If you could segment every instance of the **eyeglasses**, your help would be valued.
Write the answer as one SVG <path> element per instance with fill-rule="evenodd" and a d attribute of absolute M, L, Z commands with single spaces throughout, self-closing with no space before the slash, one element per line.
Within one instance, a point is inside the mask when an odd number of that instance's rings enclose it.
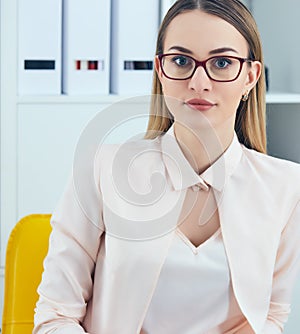
<path fill-rule="evenodd" d="M 230 82 L 236 80 L 239 76 L 241 72 L 243 64 L 253 62 L 249 59 L 231 56 L 214 56 L 202 61 L 197 60 L 192 57 L 181 54 L 173 53 L 167 54 L 159 54 L 158 56 L 163 74 L 168 78 L 174 80 L 185 80 L 192 77 L 199 66 L 203 67 L 207 75 L 211 80 L 219 82 Z"/>

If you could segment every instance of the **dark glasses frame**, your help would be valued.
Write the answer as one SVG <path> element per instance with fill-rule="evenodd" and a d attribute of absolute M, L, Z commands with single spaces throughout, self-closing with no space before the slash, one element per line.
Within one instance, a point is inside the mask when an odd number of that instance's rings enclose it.
<path fill-rule="evenodd" d="M 172 80 L 185 80 L 189 79 L 193 76 L 196 71 L 198 67 L 203 67 L 208 77 L 212 80 L 216 82 L 231 82 L 236 80 L 239 76 L 242 70 L 242 67 L 244 63 L 251 63 L 255 60 L 252 60 L 248 58 L 244 58 L 233 56 L 221 56 L 223 55 L 217 56 L 213 56 L 206 59 L 207 60 L 200 61 L 188 55 L 183 54 L 179 53 L 167 53 L 163 54 L 158 54 L 157 57 L 158 57 L 161 69 L 165 77 Z M 212 78 L 208 72 L 206 67 L 206 63 L 210 60 L 214 58 L 219 58 L 217 57 L 223 58 L 221 57 L 238 60 L 240 63 L 240 67 L 236 77 L 230 80 L 219 80 Z M 193 60 L 195 64 L 195 68 L 189 76 L 185 78 L 174 78 L 167 75 L 164 70 L 163 63 L 163 58 L 167 56 L 177 56 L 183 56 L 189 58 Z"/>

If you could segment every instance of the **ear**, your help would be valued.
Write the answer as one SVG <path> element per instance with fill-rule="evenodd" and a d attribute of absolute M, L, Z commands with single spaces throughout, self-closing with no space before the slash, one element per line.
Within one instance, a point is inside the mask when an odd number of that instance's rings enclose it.
<path fill-rule="evenodd" d="M 161 82 L 162 76 L 162 72 L 159 59 L 157 55 L 156 54 L 154 61 L 155 69 L 159 79 Z"/>
<path fill-rule="evenodd" d="M 256 84 L 260 77 L 262 69 L 262 64 L 258 61 L 254 61 L 251 63 L 251 67 L 249 68 L 247 77 L 245 85 L 245 90 L 250 91 Z"/>

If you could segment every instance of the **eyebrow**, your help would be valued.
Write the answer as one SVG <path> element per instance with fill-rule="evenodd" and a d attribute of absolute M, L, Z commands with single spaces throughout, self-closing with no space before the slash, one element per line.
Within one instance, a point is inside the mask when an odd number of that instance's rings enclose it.
<path fill-rule="evenodd" d="M 210 51 L 209 54 L 210 55 L 212 55 L 220 53 L 229 52 L 233 52 L 238 54 L 238 53 L 235 49 L 228 47 L 222 47 Z M 183 52 L 189 54 L 193 54 L 193 52 L 192 51 L 181 46 L 173 46 L 169 48 L 168 51 L 172 50 L 176 50 L 180 52 Z"/>
<path fill-rule="evenodd" d="M 237 52 L 235 49 L 228 47 L 225 47 L 221 48 L 215 49 L 209 52 L 209 54 L 212 54 L 210 55 L 226 52 L 233 52 L 238 54 L 238 50 Z"/>
<path fill-rule="evenodd" d="M 173 50 L 175 50 L 189 54 L 190 54 L 194 53 L 190 50 L 180 46 L 173 46 L 169 48 L 168 51 Z"/>

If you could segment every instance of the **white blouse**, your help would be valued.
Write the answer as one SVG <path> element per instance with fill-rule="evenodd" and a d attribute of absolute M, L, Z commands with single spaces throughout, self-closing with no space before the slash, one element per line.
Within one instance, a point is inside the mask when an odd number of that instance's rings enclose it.
<path fill-rule="evenodd" d="M 204 333 L 215 334 L 232 333 L 244 326 L 247 322 L 240 309 L 233 294 L 229 269 L 220 228 L 206 241 L 196 248 L 185 235 L 177 227 L 177 230 L 165 262 L 145 319 L 143 327 L 144 332 L 148 334 L 199 334 Z"/>

